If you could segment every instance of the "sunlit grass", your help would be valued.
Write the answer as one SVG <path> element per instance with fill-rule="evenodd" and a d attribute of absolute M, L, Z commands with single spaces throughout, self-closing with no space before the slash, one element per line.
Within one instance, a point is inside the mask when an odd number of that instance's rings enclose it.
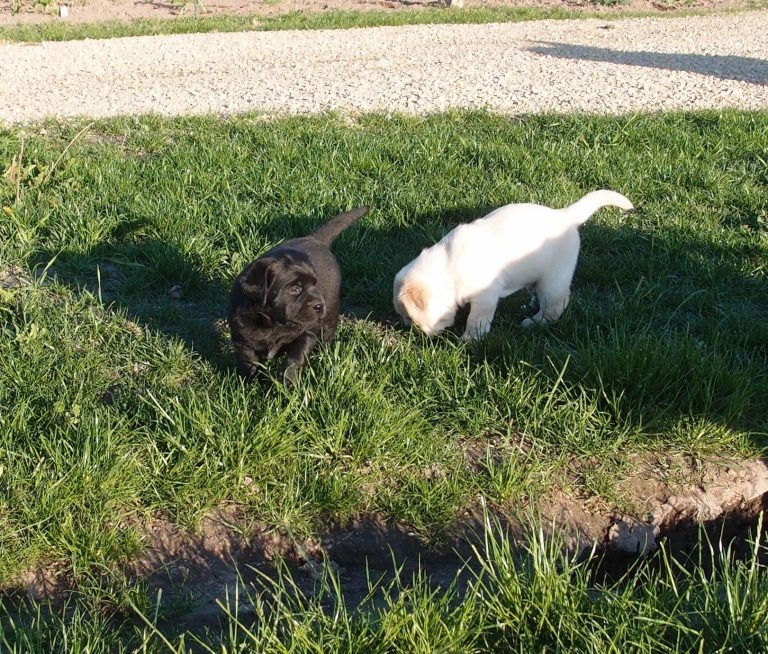
<path fill-rule="evenodd" d="M 608 503 L 632 456 L 684 453 L 697 460 L 713 456 L 754 456 L 766 448 L 768 189 L 765 164 L 766 113 L 710 112 L 613 118 L 551 116 L 504 118 L 482 113 L 452 113 L 422 118 L 370 115 L 351 120 L 335 115 L 302 119 L 141 118 L 0 130 L 0 407 L 0 582 L 6 586 L 36 564 L 50 566 L 79 586 L 138 552 L 135 517 L 160 514 L 191 526 L 212 509 L 233 503 L 271 528 L 288 527 L 300 537 L 320 532 L 329 520 L 371 513 L 406 524 L 427 543 L 440 544 L 462 509 L 484 498 L 493 503 L 526 503 L 561 485 Z M 520 328 L 522 295 L 503 301 L 487 341 L 474 346 L 449 335 L 430 339 L 394 324 L 390 282 L 400 267 L 453 226 L 510 201 L 536 201 L 560 207 L 601 186 L 627 194 L 638 210 L 627 216 L 606 208 L 586 224 L 572 303 L 559 323 L 533 332 Z M 307 231 L 338 211 L 370 204 L 371 214 L 341 236 L 335 247 L 344 276 L 343 307 L 347 313 L 335 342 L 317 352 L 295 390 L 275 384 L 245 386 L 234 372 L 224 319 L 230 282 L 245 263 L 274 243 Z M 489 637 L 467 625 L 456 632 L 458 640 Z M 589 474 L 571 476 L 573 461 L 585 461 Z M 583 649 L 591 648 L 572 631 L 566 636 Z M 435 603 L 452 620 L 449 604 Z"/>
<path fill-rule="evenodd" d="M 562 6 L 538 7 L 495 6 L 462 8 L 434 7 L 414 7 L 409 11 L 355 10 L 291 11 L 271 16 L 243 15 L 187 15 L 171 19 L 139 19 L 132 21 L 112 21 L 97 23 L 70 23 L 62 21 L 51 21 L 39 24 L 23 24 L 0 27 L 0 41 L 29 42 L 116 38 L 134 36 L 215 32 L 331 29 L 428 24 L 477 24 L 501 22 L 516 22 L 532 20 L 600 17 L 609 19 L 644 16 L 651 13 L 628 10 L 616 11 L 616 4 L 596 2 L 589 10 L 577 10 Z M 653 15 L 672 16 L 695 13 L 683 0 L 672 0 L 662 15 L 655 11 Z M 754 9 L 768 6 L 768 0 L 755 0 L 747 7 Z M 612 7 L 607 13 L 604 7 Z"/>

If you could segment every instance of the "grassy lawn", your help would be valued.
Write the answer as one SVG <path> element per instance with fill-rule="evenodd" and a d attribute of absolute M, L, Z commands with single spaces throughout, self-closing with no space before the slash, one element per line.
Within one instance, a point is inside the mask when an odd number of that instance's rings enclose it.
<path fill-rule="evenodd" d="M 752 457 L 765 451 L 768 323 L 768 113 L 725 112 L 606 118 L 558 115 L 502 119 L 483 113 L 451 113 L 422 118 L 386 117 L 129 119 L 0 130 L 0 407 L 0 583 L 5 587 L 39 564 L 69 579 L 86 599 L 72 601 L 52 618 L 37 608 L 2 627 L 7 651 L 59 651 L 64 638 L 72 651 L 132 651 L 173 651 L 184 643 L 164 641 L 141 620 L 119 621 L 139 608 L 152 623 L 152 598 L 125 584 L 118 565 L 139 552 L 136 525 L 155 514 L 192 527 L 212 509 L 234 504 L 270 527 L 308 537 L 330 522 L 373 513 L 407 524 L 429 544 L 440 544 L 462 509 L 476 504 L 525 505 L 558 488 L 611 504 L 622 502 L 615 489 L 637 454 L 684 453 L 697 460 L 724 455 Z M 763 570 L 747 563 L 687 576 L 670 562 L 639 569 L 628 583 L 595 592 L 587 571 L 535 541 L 511 575 L 501 535 L 476 553 L 485 574 L 461 604 L 458 591 L 433 597 L 427 583 L 389 596 L 389 606 L 333 619 L 333 579 L 324 598 L 297 599 L 284 579 L 285 602 L 261 621 L 258 631 L 230 629 L 227 652 L 243 643 L 254 651 L 555 651 L 688 651 L 718 643 L 742 652 L 766 649 L 767 589 Z M 455 225 L 510 201 L 536 201 L 560 207 L 601 186 L 625 193 L 638 209 L 632 215 L 605 208 L 586 224 L 571 306 L 561 320 L 547 329 L 523 330 L 522 294 L 502 302 L 489 337 L 480 345 L 461 343 L 455 334 L 429 339 L 393 323 L 391 280 L 401 266 Z M 318 351 L 295 390 L 274 384 L 246 386 L 234 373 L 224 319 L 229 285 L 243 265 L 271 245 L 309 230 L 332 214 L 363 203 L 372 211 L 334 246 L 345 277 L 343 304 L 347 314 L 334 343 Z M 291 650 L 288 625 L 300 612 L 306 619 Z M 397 626 L 414 616 L 422 632 L 404 636 Z M 469 451 L 490 454 L 468 462 Z"/>
<path fill-rule="evenodd" d="M 433 24 L 515 22 L 532 20 L 601 17 L 610 19 L 659 14 L 627 9 L 619 13 L 614 10 L 619 2 L 596 0 L 592 11 L 570 9 L 567 4 L 535 7 L 495 6 L 462 8 L 430 7 L 409 11 L 355 10 L 329 10 L 313 12 L 294 11 L 274 16 L 243 15 L 199 16 L 183 16 L 172 20 L 154 19 L 139 19 L 131 21 L 110 21 L 99 23 L 83 24 L 54 21 L 41 24 L 23 24 L 0 27 L 0 41 L 21 42 L 59 41 L 167 34 L 216 32 L 327 29 L 342 29 L 364 27 Z M 697 12 L 690 9 L 684 0 L 663 0 L 666 8 L 664 15 L 690 15 Z M 756 9 L 768 7 L 768 0 L 753 0 L 746 9 Z M 604 10 L 610 6 L 610 13 Z"/>
<path fill-rule="evenodd" d="M 0 40 L 26 42 L 76 40 L 166 34 L 178 34 L 212 32 L 265 31 L 297 29 L 342 29 L 362 27 L 426 24 L 513 22 L 535 19 L 553 18 L 558 19 L 573 18 L 581 14 L 561 8 L 536 8 L 490 7 L 455 10 L 433 8 L 416 11 L 384 12 L 379 10 L 361 11 L 332 10 L 320 12 L 302 12 L 294 11 L 274 16 L 240 16 L 232 15 L 218 16 L 182 17 L 171 20 L 136 20 L 129 22 L 119 21 L 90 24 L 75 24 L 63 22 L 51 22 L 40 24 L 23 24 L 0 28 Z"/>

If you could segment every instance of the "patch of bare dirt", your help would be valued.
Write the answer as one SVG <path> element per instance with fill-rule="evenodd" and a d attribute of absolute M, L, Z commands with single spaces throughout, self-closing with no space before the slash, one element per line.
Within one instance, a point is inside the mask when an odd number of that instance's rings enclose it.
<path fill-rule="evenodd" d="M 695 556 L 701 528 L 716 541 L 732 542 L 746 550 L 746 537 L 768 505 L 768 460 L 696 462 L 682 457 L 649 458 L 636 461 L 635 473 L 617 485 L 624 498 L 637 509 L 630 513 L 560 491 L 527 500 L 529 506 L 487 507 L 479 504 L 464 510 L 446 536 L 447 545 L 433 547 L 404 524 L 392 523 L 377 515 L 362 516 L 349 522 L 329 524 L 316 538 L 300 539 L 289 531 L 269 529 L 238 508 L 221 509 L 207 516 L 195 530 L 184 529 L 168 520 L 159 518 L 127 526 L 139 532 L 143 553 L 122 568 L 129 579 L 145 583 L 151 597 L 161 596 L 165 607 L 184 607 L 175 620 L 194 629 L 217 626 L 225 615 L 225 607 L 247 623 L 250 609 L 248 598 L 260 593 L 276 574 L 276 558 L 286 563 L 298 590 L 311 597 L 328 568 L 338 575 L 345 601 L 354 608 L 369 594 L 370 580 L 399 578 L 407 582 L 420 570 L 436 588 L 446 588 L 455 581 L 464 586 L 471 577 L 465 564 L 472 559 L 472 547 L 482 542 L 488 515 L 492 515 L 514 540 L 525 532 L 525 522 L 533 512 L 540 517 L 543 528 L 563 539 L 570 552 L 583 554 L 595 549 L 606 553 L 614 574 L 620 574 L 627 565 L 664 544 L 672 554 Z M 66 572 L 53 566 L 39 568 L 24 575 L 10 591 L 36 599 L 59 596 L 70 587 Z"/>
<path fill-rule="evenodd" d="M 27 286 L 30 282 L 23 270 L 16 266 L 12 266 L 5 269 L 0 269 L 0 289 L 7 290 L 11 290 Z"/>
<path fill-rule="evenodd" d="M 0 26 L 63 21 L 74 23 L 89 23 L 151 19 L 174 19 L 191 16 L 246 15 L 255 19 L 295 12 L 313 13 L 334 10 L 366 11 L 375 10 L 390 12 L 418 11 L 428 7 L 448 7 L 449 0 L 264 0 L 258 1 L 236 0 L 108 0 L 67 0 L 49 1 L 45 4 L 28 0 L 0 0 Z M 599 11 L 606 13 L 624 11 L 663 13 L 679 10 L 719 11 L 748 8 L 755 4 L 750 0 L 618 0 L 614 3 L 589 0 L 463 0 L 463 8 L 500 6 L 523 7 L 562 8 L 576 12 Z M 60 6 L 66 6 L 66 17 L 60 17 Z"/>

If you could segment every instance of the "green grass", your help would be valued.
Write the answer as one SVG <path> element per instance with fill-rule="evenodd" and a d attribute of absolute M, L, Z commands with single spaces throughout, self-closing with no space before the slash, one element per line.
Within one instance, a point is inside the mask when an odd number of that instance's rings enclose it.
<path fill-rule="evenodd" d="M 7 653 L 46 652 L 118 653 L 257 652 L 324 654 L 328 652 L 368 653 L 499 652 L 581 652 L 588 654 L 631 652 L 654 654 L 689 652 L 760 652 L 768 648 L 768 578 L 760 561 L 765 555 L 765 542 L 753 534 L 743 556 L 735 557 L 735 549 L 712 542 L 703 532 L 698 538 L 705 556 L 718 563 L 714 567 L 672 558 L 663 550 L 614 579 L 600 571 L 602 560 L 595 556 L 579 560 L 564 553 L 564 541 L 532 528 L 520 542 L 511 540 L 494 521 L 489 521 L 485 539 L 473 550 L 456 582 L 440 588 L 423 568 L 408 576 L 401 570 L 391 578 L 369 578 L 366 596 L 353 607 L 346 601 L 341 577 L 327 565 L 311 590 L 285 565 L 278 562 L 276 575 L 257 574 L 255 585 L 239 584 L 220 602 L 224 627 L 177 634 L 172 617 L 157 611 L 157 605 L 138 602 L 136 590 L 123 598 L 123 610 L 109 613 L 92 598 L 71 598 L 51 616 L 46 605 L 15 607 L 1 619 L 0 644 Z"/>
<path fill-rule="evenodd" d="M 767 113 L 726 112 L 605 118 L 555 115 L 504 119 L 476 111 L 419 118 L 371 115 L 262 120 L 253 117 L 166 119 L 148 117 L 85 123 L 58 123 L 0 131 L 0 330 L 0 584 L 6 586 L 27 569 L 43 564 L 82 589 L 138 551 L 136 526 L 145 516 L 163 514 L 191 526 L 213 508 L 234 504 L 272 528 L 287 527 L 300 536 L 318 533 L 330 521 L 373 512 L 406 524 L 429 543 L 441 543 L 461 509 L 485 498 L 492 503 L 525 503 L 559 486 L 611 503 L 619 475 L 634 455 L 753 456 L 765 451 L 768 323 L 768 188 Z M 520 327 L 522 295 L 503 301 L 487 341 L 469 346 L 453 335 L 429 339 L 392 325 L 391 282 L 396 270 L 453 226 L 509 201 L 537 201 L 559 207 L 600 186 L 626 193 L 638 209 L 631 215 L 603 209 L 585 227 L 572 304 L 560 322 L 529 332 Z M 245 386 L 234 372 L 223 320 L 231 281 L 244 264 L 279 240 L 307 232 L 335 212 L 365 203 L 373 210 L 342 236 L 335 247 L 345 278 L 343 304 L 349 312 L 335 342 L 317 352 L 295 390 L 273 384 Z M 488 455 L 477 466 L 467 465 L 468 443 Z M 83 639 L 112 624 L 97 620 L 83 629 Z M 585 461 L 588 473 L 572 479 L 572 462 Z"/>
<path fill-rule="evenodd" d="M 388 12 L 380 10 L 360 11 L 331 10 L 319 12 L 293 11 L 274 16 L 184 16 L 170 20 L 137 20 L 82 24 L 54 21 L 41 24 L 21 24 L 0 28 L 0 41 L 29 42 L 96 39 L 164 34 L 178 34 L 212 32 L 330 29 L 423 24 L 464 24 L 595 17 L 612 18 L 648 15 L 648 13 L 625 11 L 621 13 L 600 11 L 602 3 L 596 2 L 593 11 L 586 12 L 560 7 L 478 7 L 455 9 L 431 7 L 412 11 L 398 11 Z M 688 14 L 693 13 L 684 3 L 672 2 L 669 7 L 679 16 L 679 10 Z M 762 8 L 768 6 L 768 0 L 754 0 L 750 8 Z"/>
<path fill-rule="evenodd" d="M 387 13 L 379 10 L 363 11 L 332 10 L 321 12 L 304 12 L 294 11 L 275 16 L 250 16 L 182 17 L 171 20 L 137 20 L 129 22 L 119 21 L 91 24 L 70 24 L 62 22 L 52 22 L 34 25 L 19 25 L 0 28 L 0 41 L 25 42 L 56 41 L 167 34 L 180 34 L 206 32 L 263 31 L 298 29 L 343 29 L 347 28 L 440 23 L 482 23 L 519 21 L 548 18 L 574 18 L 577 13 L 563 9 L 529 9 L 509 7 L 452 10 L 431 8 L 417 11 Z"/>

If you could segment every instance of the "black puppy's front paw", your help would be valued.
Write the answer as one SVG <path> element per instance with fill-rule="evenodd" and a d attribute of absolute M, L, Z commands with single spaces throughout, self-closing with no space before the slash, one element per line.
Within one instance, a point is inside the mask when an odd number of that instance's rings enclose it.
<path fill-rule="evenodd" d="M 293 386 L 298 379 L 299 373 L 303 365 L 307 362 L 309 353 L 313 350 L 318 340 L 318 335 L 312 332 L 305 332 L 288 345 L 285 349 L 286 358 L 282 367 L 282 377 L 283 383 L 287 386 Z"/>
<path fill-rule="evenodd" d="M 259 370 L 259 366 L 254 363 L 238 362 L 237 366 L 237 370 L 240 376 L 242 376 L 246 381 L 251 382 L 256 378 Z"/>
<path fill-rule="evenodd" d="M 281 376 L 283 384 L 287 387 L 291 387 L 295 385 L 298 380 L 300 369 L 301 368 L 300 364 L 294 361 L 286 361 L 283 367 Z"/>
<path fill-rule="evenodd" d="M 252 381 L 257 375 L 260 369 L 261 357 L 256 351 L 251 348 L 239 344 L 235 344 L 235 349 L 236 367 L 239 374 L 248 381 Z"/>

